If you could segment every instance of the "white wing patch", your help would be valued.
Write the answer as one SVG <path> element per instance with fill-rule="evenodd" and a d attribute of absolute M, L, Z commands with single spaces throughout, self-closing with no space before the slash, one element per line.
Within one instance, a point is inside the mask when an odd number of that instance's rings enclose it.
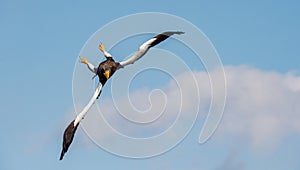
<path fill-rule="evenodd" d="M 96 100 L 100 93 L 102 88 L 102 84 L 100 83 L 99 83 L 97 88 L 89 102 L 84 108 L 77 116 L 74 122 L 74 127 L 82 120 Z"/>
<path fill-rule="evenodd" d="M 146 53 L 149 49 L 151 44 L 156 40 L 156 38 L 152 38 L 141 45 L 136 53 L 130 57 L 128 59 L 121 62 L 120 61 L 120 65 L 119 69 L 120 68 L 124 67 L 130 64 L 132 64 L 146 54 Z"/>

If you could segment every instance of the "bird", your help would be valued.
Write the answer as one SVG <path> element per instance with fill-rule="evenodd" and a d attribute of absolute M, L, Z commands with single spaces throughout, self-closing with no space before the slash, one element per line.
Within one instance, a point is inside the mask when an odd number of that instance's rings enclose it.
<path fill-rule="evenodd" d="M 100 43 L 99 47 L 100 51 L 105 55 L 106 60 L 102 62 L 96 67 L 89 62 L 86 58 L 80 56 L 80 62 L 87 65 L 88 69 L 95 74 L 99 78 L 99 82 L 94 94 L 87 105 L 84 108 L 76 117 L 67 127 L 64 132 L 63 136 L 63 140 L 62 149 L 59 160 L 62 160 L 65 154 L 68 150 L 73 140 L 76 131 L 79 124 L 93 104 L 99 97 L 101 93 L 103 87 L 107 81 L 117 70 L 125 67 L 126 66 L 134 63 L 138 60 L 145 55 L 150 48 L 155 46 L 175 34 L 179 35 L 185 33 L 181 31 L 168 31 L 158 34 L 142 44 L 138 49 L 132 56 L 125 60 L 120 62 L 115 62 L 111 54 L 105 50 L 103 43 Z"/>

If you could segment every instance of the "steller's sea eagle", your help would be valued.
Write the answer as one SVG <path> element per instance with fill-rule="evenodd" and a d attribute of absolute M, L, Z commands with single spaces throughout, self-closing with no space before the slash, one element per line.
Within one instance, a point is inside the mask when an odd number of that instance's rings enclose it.
<path fill-rule="evenodd" d="M 141 45 L 136 53 L 132 56 L 125 60 L 121 62 L 115 62 L 111 54 L 106 51 L 102 42 L 99 46 L 99 49 L 102 51 L 106 58 L 106 60 L 100 63 L 98 67 L 94 67 L 86 58 L 80 57 L 80 62 L 86 64 L 89 69 L 99 77 L 99 83 L 97 88 L 89 102 L 81 112 L 77 115 L 76 119 L 71 122 L 65 130 L 63 136 L 63 142 L 62 149 L 60 157 L 60 160 L 62 160 L 69 147 L 72 142 L 77 128 L 80 122 L 84 117 L 93 104 L 100 95 L 102 88 L 106 82 L 118 69 L 123 68 L 128 65 L 132 64 L 146 54 L 149 49 L 154 46 L 165 40 L 174 34 L 183 34 L 184 32 L 177 31 L 175 32 L 172 31 L 168 32 L 164 32 L 155 36 Z"/>

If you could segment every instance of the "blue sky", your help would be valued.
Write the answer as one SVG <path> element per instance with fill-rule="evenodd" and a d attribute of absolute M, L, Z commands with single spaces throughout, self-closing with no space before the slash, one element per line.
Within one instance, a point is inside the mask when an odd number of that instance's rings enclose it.
<path fill-rule="evenodd" d="M 0 169 L 112 169 L 221 169 L 299 169 L 300 113 L 297 104 L 300 94 L 299 57 L 300 21 L 299 2 L 290 0 L 285 2 L 263 1 L 243 2 L 239 1 L 197 2 L 189 2 L 153 1 L 116 4 L 121 2 L 113 1 L 91 1 L 87 2 L 73 1 L 5 1 L 0 1 L 1 41 L 0 69 L 3 76 L 0 91 L 1 113 L 2 119 L 0 131 L 2 137 L 0 148 Z M 106 24 L 120 17 L 139 12 L 158 12 L 169 13 L 186 19 L 203 31 L 215 46 L 225 67 L 228 85 L 228 97 L 223 119 L 214 136 L 203 145 L 196 143 L 204 119 L 198 119 L 188 136 L 177 146 L 163 155 L 146 159 L 133 159 L 118 157 L 101 149 L 90 141 L 81 128 L 76 135 L 75 140 L 63 161 L 58 161 L 64 128 L 73 116 L 72 79 L 74 69 L 81 48 L 91 35 Z M 110 101 L 108 92 L 105 99 L 104 103 Z M 203 75 L 200 68 L 196 74 Z"/>

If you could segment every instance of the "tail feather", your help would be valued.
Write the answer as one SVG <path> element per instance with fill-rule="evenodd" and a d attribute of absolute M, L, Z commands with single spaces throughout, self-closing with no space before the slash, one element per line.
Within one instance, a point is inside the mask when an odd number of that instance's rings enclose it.
<path fill-rule="evenodd" d="M 68 126 L 65 130 L 64 132 L 63 139 L 62 151 L 61 152 L 60 159 L 58 160 L 62 160 L 64 156 L 64 155 L 68 150 L 68 149 L 72 142 L 76 131 L 78 126 L 78 123 L 75 127 L 74 125 L 74 121 L 76 120 L 73 120 Z"/>

